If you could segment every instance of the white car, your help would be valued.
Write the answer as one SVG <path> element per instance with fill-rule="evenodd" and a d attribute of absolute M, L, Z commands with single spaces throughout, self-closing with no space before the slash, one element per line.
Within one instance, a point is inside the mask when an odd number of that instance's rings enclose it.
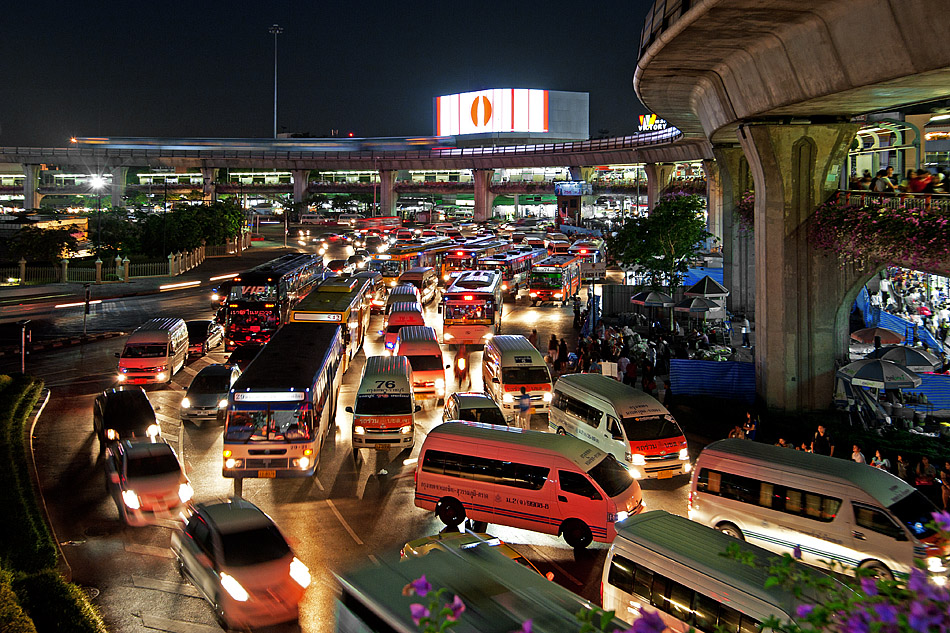
<path fill-rule="evenodd" d="M 193 490 L 177 456 L 171 446 L 163 441 L 153 442 L 149 439 L 122 440 L 108 448 L 105 455 L 106 487 L 116 504 L 120 518 L 129 525 L 138 526 L 154 523 L 161 519 L 173 519 L 179 516 L 193 496 Z"/>
<path fill-rule="evenodd" d="M 172 534 L 171 547 L 178 560 L 179 570 L 183 576 L 189 578 L 214 608 L 216 618 L 223 628 L 254 628 L 297 619 L 299 612 L 298 604 L 311 581 L 310 570 L 294 554 L 281 532 L 270 518 L 252 503 L 239 498 L 195 505 L 190 516 L 178 531 Z"/>

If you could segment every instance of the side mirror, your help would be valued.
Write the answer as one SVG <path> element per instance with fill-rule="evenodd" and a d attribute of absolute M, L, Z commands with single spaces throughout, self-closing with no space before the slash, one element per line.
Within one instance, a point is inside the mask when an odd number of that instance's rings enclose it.
<path fill-rule="evenodd" d="M 439 314 L 443 313 L 443 305 L 440 303 L 437 310 Z"/>
<path fill-rule="evenodd" d="M 115 358 L 121 358 L 121 354 L 119 352 L 115 352 L 114 354 Z"/>
<path fill-rule="evenodd" d="M 415 412 L 419 412 L 422 410 L 422 406 L 420 405 L 415 405 L 414 413 Z"/>
<path fill-rule="evenodd" d="M 346 408 L 345 406 L 345 411 L 348 413 L 353 413 L 353 407 L 349 406 L 347 406 Z"/>
<path fill-rule="evenodd" d="M 451 367 L 451 365 L 445 365 L 445 369 L 450 369 Z"/>
<path fill-rule="evenodd" d="M 492 380 L 492 382 L 496 384 L 500 384 L 500 382 L 499 378 L 495 377 L 493 377 Z"/>

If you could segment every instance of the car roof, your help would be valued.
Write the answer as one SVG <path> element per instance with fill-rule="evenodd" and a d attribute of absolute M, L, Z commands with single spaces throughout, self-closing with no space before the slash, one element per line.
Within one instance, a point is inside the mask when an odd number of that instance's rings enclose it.
<path fill-rule="evenodd" d="M 241 498 L 233 498 L 227 500 L 197 504 L 196 509 L 213 524 L 217 531 L 224 534 L 239 532 L 254 528 L 272 525 L 273 521 L 261 510 L 253 504 Z"/>
<path fill-rule="evenodd" d="M 489 408 L 497 408 L 497 404 L 491 397 L 484 393 L 478 392 L 459 392 L 452 395 L 458 403 L 460 409 Z"/>
<path fill-rule="evenodd" d="M 164 441 L 153 442 L 148 439 L 130 439 L 122 442 L 125 453 L 127 457 L 136 458 L 140 458 L 164 455 L 170 454 L 175 455 L 173 448 Z"/>
<path fill-rule="evenodd" d="M 233 370 L 229 365 L 221 364 L 212 364 L 203 368 L 197 373 L 195 377 L 214 376 L 230 376 Z"/>

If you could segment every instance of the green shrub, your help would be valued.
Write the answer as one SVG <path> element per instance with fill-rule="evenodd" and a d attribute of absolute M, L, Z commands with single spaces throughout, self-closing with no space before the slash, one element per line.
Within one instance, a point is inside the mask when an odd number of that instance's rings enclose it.
<path fill-rule="evenodd" d="M 0 374 L 0 391 L 5 390 L 13 381 L 12 376 L 4 374 Z"/>
<path fill-rule="evenodd" d="M 32 619 L 38 633 L 106 633 L 107 629 L 97 610 L 88 600 L 85 594 L 75 585 L 67 582 L 56 572 L 51 569 L 34 574 L 20 574 L 13 580 L 13 588 L 23 609 Z"/>
<path fill-rule="evenodd" d="M 11 586 L 9 572 L 0 572 L 0 630 L 4 633 L 36 633 L 36 629 L 31 619 L 21 607 Z"/>

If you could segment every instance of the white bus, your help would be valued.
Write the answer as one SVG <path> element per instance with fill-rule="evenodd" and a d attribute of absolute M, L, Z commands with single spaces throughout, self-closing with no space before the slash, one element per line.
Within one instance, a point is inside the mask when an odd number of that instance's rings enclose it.
<path fill-rule="evenodd" d="M 500 331 L 503 307 L 502 288 L 503 282 L 501 272 L 496 270 L 476 270 L 463 273 L 444 291 L 440 308 L 443 315 L 443 343 L 452 344 L 483 344 Z"/>

